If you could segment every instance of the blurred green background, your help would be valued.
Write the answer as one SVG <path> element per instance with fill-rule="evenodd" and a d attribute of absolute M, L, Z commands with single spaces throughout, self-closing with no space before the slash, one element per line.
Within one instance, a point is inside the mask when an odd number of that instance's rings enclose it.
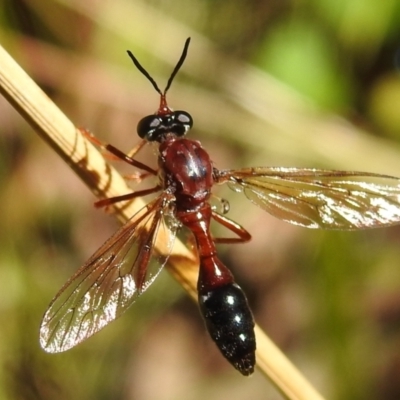
<path fill-rule="evenodd" d="M 360 170 L 400 176 L 400 1 L 392 0 L 217 1 L 86 1 L 0 0 L 0 42 L 77 126 L 89 128 L 97 137 L 127 151 L 136 144 L 136 121 L 158 108 L 158 97 L 147 80 L 135 69 L 125 52 L 130 49 L 163 88 L 188 36 L 193 37 L 188 58 L 169 93 L 170 106 L 191 112 L 196 125 L 190 137 L 200 139 L 218 168 L 278 165 Z M 46 306 L 64 282 L 118 226 L 114 218 L 92 208 L 93 195 L 21 118 L 4 99 L 0 97 L 0 224 L 0 399 L 186 399 L 279 399 L 283 398 L 258 371 L 251 379 L 242 378 L 220 355 L 206 333 L 196 306 L 165 272 L 127 314 L 87 342 L 64 354 L 46 355 L 38 345 L 38 327 Z M 400 227 L 362 232 L 311 231 L 276 220 L 234 193 L 223 189 L 217 192 L 231 201 L 231 217 L 244 225 L 254 237 L 250 244 L 220 247 L 220 254 L 247 293 L 258 323 L 326 398 L 343 400 L 400 399 Z M 141 160 L 155 160 L 150 151 Z"/>

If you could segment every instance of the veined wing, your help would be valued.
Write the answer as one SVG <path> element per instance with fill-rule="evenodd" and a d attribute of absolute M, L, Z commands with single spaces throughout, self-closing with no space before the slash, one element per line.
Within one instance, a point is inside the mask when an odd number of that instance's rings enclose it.
<path fill-rule="evenodd" d="M 69 279 L 52 301 L 42 320 L 40 331 L 40 344 L 48 352 L 54 353 L 68 350 L 100 330 L 112 321 L 119 317 L 152 283 L 166 262 L 172 249 L 178 226 L 175 222 L 174 217 L 170 215 L 168 194 L 163 194 L 136 213 L 132 218 L 98 249 L 94 255 Z M 165 247 L 160 254 L 155 251 L 155 243 L 159 235 L 163 235 L 161 241 Z"/>
<path fill-rule="evenodd" d="M 215 172 L 216 183 L 228 183 L 233 190 L 242 192 L 253 202 L 271 214 L 290 223 L 310 228 L 317 228 L 351 230 L 388 226 L 400 223 L 400 179 L 394 177 L 369 173 L 327 170 L 273 167 L 262 167 L 237 170 L 223 170 Z"/>

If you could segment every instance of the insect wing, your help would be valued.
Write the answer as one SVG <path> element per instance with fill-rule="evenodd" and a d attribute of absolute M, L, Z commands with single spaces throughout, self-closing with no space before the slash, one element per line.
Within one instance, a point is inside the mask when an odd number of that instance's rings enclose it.
<path fill-rule="evenodd" d="M 233 171 L 219 171 L 216 181 L 220 183 L 229 182 L 231 188 L 236 191 L 241 191 L 253 202 L 271 214 L 290 223 L 310 228 L 317 228 L 351 230 L 394 225 L 400 223 L 400 179 L 394 177 L 369 173 L 327 170 L 272 167 L 268 168 L 251 168 Z"/>
<path fill-rule="evenodd" d="M 172 249 L 178 225 L 174 221 L 173 215 L 169 215 L 170 211 L 166 197 L 162 195 L 136 213 L 131 219 L 108 240 L 99 249 L 70 279 L 63 287 L 51 302 L 48 309 L 43 318 L 40 330 L 40 344 L 48 352 L 54 353 L 68 350 L 100 330 L 109 323 L 117 318 L 149 287 L 165 264 Z M 158 254 L 155 249 L 155 242 L 164 246 Z"/>

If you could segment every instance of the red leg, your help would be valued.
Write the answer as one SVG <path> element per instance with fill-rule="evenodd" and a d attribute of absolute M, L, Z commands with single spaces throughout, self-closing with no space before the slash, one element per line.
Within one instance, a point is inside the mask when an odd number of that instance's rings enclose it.
<path fill-rule="evenodd" d="M 130 193 L 124 195 L 107 198 L 98 201 L 94 203 L 95 207 L 99 208 L 102 207 L 106 207 L 121 201 L 127 201 L 135 198 L 145 196 L 159 191 L 162 189 L 158 186 L 156 186 L 152 188 L 139 191 Z"/>
<path fill-rule="evenodd" d="M 157 171 L 147 165 L 135 160 L 129 156 L 113 146 L 109 144 L 108 143 L 105 147 L 107 151 L 108 151 L 117 157 L 131 165 L 135 167 L 143 170 L 148 172 L 153 175 L 157 176 Z"/>
<path fill-rule="evenodd" d="M 129 157 L 134 158 L 134 157 L 147 143 L 147 141 L 143 139 L 139 142 L 139 143 L 130 150 L 127 154 Z"/>
<path fill-rule="evenodd" d="M 139 183 L 150 176 L 154 176 L 148 172 L 144 172 L 136 171 L 135 173 L 123 176 L 125 180 L 130 180 L 136 182 L 134 183 Z"/>
<path fill-rule="evenodd" d="M 214 238 L 215 243 L 226 244 L 231 244 L 242 243 L 250 241 L 251 237 L 250 233 L 237 223 L 226 217 L 213 211 L 212 213 L 212 217 L 215 221 L 219 223 L 234 233 L 239 237 L 235 238 Z"/>
<path fill-rule="evenodd" d="M 98 139 L 94 136 L 92 132 L 85 128 L 79 127 L 78 129 L 84 137 L 88 140 L 93 144 L 99 147 L 105 147 L 105 145 Z"/>
<path fill-rule="evenodd" d="M 132 149 L 128 155 L 119 150 L 113 146 L 109 144 L 104 143 L 99 140 L 89 131 L 80 127 L 79 129 L 81 132 L 89 141 L 98 146 L 106 150 L 110 153 L 116 157 L 116 159 L 120 159 L 135 167 L 143 170 L 153 175 L 157 175 L 157 171 L 147 165 L 133 159 L 132 157 L 139 152 L 142 147 L 147 143 L 143 140 L 139 144 Z"/>

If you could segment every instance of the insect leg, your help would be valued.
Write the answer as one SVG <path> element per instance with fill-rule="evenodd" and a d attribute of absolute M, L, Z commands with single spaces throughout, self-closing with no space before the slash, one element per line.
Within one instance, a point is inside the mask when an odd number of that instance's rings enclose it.
<path fill-rule="evenodd" d="M 158 185 L 154 187 L 149 189 L 147 189 L 138 191 L 122 195 L 103 199 L 96 201 L 94 205 L 98 208 L 105 207 L 109 206 L 118 202 L 125 201 L 127 201 L 135 198 L 144 196 L 157 192 L 161 190 L 161 189 Z"/>
<path fill-rule="evenodd" d="M 147 141 L 143 139 L 133 147 L 127 154 L 129 157 L 134 158 L 134 157 L 147 143 Z"/>
<path fill-rule="evenodd" d="M 143 170 L 148 172 L 153 175 L 157 176 L 157 170 L 154 169 L 138 161 L 137 161 L 128 155 L 124 153 L 115 147 L 109 144 L 106 144 L 105 149 L 120 159 L 135 167 Z"/>
<path fill-rule="evenodd" d="M 89 131 L 83 128 L 78 128 L 81 132 L 89 141 L 95 145 L 100 147 L 106 150 L 117 159 L 122 160 L 135 167 L 145 171 L 153 175 L 157 176 L 157 171 L 154 169 L 134 159 L 133 156 L 139 152 L 147 142 L 144 140 L 137 145 L 127 154 L 119 150 L 113 146 L 109 144 L 102 142 L 98 139 Z"/>
<path fill-rule="evenodd" d="M 214 238 L 215 243 L 226 244 L 231 244 L 242 243 L 250 241 L 251 237 L 250 233 L 246 230 L 240 225 L 232 220 L 212 210 L 212 218 L 217 222 L 225 227 L 234 233 L 239 237 L 235 238 Z"/>

